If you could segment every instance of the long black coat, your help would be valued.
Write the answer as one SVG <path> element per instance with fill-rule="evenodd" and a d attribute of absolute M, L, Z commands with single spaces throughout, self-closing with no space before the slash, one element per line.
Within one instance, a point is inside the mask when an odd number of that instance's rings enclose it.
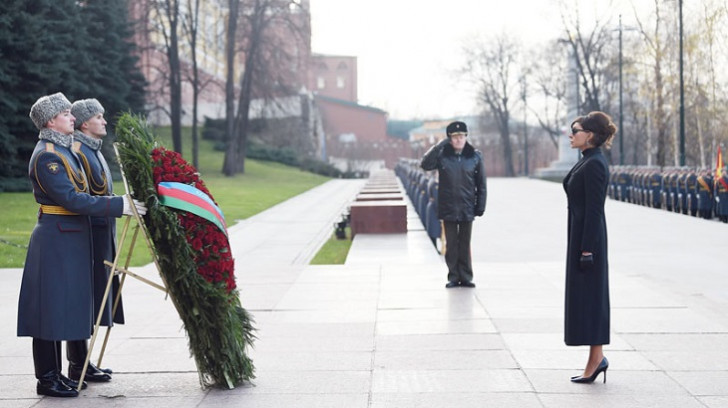
<path fill-rule="evenodd" d="M 110 275 L 110 268 L 105 265 L 104 261 L 113 262 L 116 255 L 116 219 L 112 217 L 91 217 L 93 245 L 93 269 L 94 323 L 101 309 L 101 302 L 107 286 Z M 75 143 L 72 150 L 77 154 L 83 165 L 88 182 L 91 195 L 109 196 L 113 194 L 113 184 L 110 171 L 107 163 L 101 152 L 101 140 L 94 139 L 77 130 L 74 134 Z M 119 305 L 112 321 L 111 316 L 113 303 L 119 291 L 119 276 L 115 274 L 112 278 L 112 290 L 109 294 L 102 312 L 101 326 L 111 326 L 115 323 L 124 324 L 123 303 L 120 298 Z"/>
<path fill-rule="evenodd" d="M 593 345 L 608 344 L 610 340 L 610 310 L 608 276 L 607 233 L 604 207 L 609 177 L 609 169 L 606 159 L 599 148 L 584 150 L 582 159 L 575 165 L 564 179 L 563 184 L 568 200 L 568 240 L 566 270 L 565 303 L 565 344 L 570 345 Z M 594 253 L 594 264 L 589 270 L 583 270 L 580 266 L 580 258 L 582 251 Z"/>
<path fill-rule="evenodd" d="M 473 221 L 475 216 L 481 216 L 485 209 L 487 196 L 486 177 L 482 156 L 472 145 L 466 143 L 460 155 L 457 155 L 447 138 L 426 152 L 421 162 L 421 167 L 425 170 L 438 170 L 438 218 L 447 221 L 468 222 Z"/>
<path fill-rule="evenodd" d="M 89 195 L 84 173 L 76 156 L 70 149 L 70 137 L 44 128 L 29 163 L 29 174 L 36 203 L 78 214 L 70 215 L 47 213 L 39 214 L 37 223 L 31 235 L 22 280 L 18 306 L 17 335 L 49 340 L 74 340 L 89 339 L 93 324 L 92 279 L 92 249 L 90 216 L 119 217 L 123 210 L 123 196 L 106 197 Z"/>

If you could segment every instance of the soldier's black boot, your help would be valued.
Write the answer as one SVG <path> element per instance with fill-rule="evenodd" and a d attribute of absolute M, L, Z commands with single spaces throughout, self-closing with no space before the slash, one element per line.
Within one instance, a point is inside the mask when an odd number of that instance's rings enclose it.
<path fill-rule="evenodd" d="M 59 376 L 60 380 L 70 387 L 78 391 L 79 382 L 71 379 L 62 374 L 62 365 L 61 341 L 54 341 L 56 353 L 55 355 L 56 357 L 56 365 L 59 371 Z M 83 390 L 87 388 L 87 383 L 83 380 L 81 389 Z"/>
<path fill-rule="evenodd" d="M 86 340 L 79 340 L 77 341 L 68 341 L 66 346 L 67 352 L 67 357 L 69 361 L 69 365 L 68 376 L 73 380 L 79 381 L 83 370 L 83 366 L 88 352 L 88 348 Z M 93 364 L 89 362 L 84 379 L 85 381 L 92 382 L 107 382 L 111 380 L 111 375 L 101 370 Z"/>
<path fill-rule="evenodd" d="M 55 397 L 77 397 L 78 393 L 75 389 L 70 387 L 61 380 L 60 376 L 60 369 L 57 365 L 55 342 L 38 339 L 33 338 L 33 355 L 35 375 L 38 380 L 36 388 L 37 394 Z"/>

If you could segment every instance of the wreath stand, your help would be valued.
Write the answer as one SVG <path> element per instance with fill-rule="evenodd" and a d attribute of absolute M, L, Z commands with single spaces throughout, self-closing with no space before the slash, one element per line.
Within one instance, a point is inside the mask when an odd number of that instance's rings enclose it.
<path fill-rule="evenodd" d="M 152 254 L 155 267 L 158 273 L 161 271 L 158 261 L 157 256 L 144 223 L 133 202 L 129 202 L 133 215 L 125 217 L 124 223 L 120 239 L 117 246 L 117 251 L 114 262 L 104 261 L 105 265 L 110 267 L 109 277 L 101 303 L 100 309 L 96 320 L 81 374 L 77 391 L 80 392 L 83 384 L 83 380 L 87 371 L 93 349 L 98 336 L 101 323 L 102 313 L 105 308 L 111 289 L 114 276 L 121 275 L 117 292 L 113 304 L 111 318 L 115 315 L 120 301 L 125 278 L 130 276 L 139 280 L 168 294 L 163 275 L 159 274 L 163 284 L 163 286 L 129 270 L 129 265 L 140 230 L 144 237 L 148 248 Z M 122 249 L 127 237 L 132 220 L 136 221 L 131 238 L 130 246 L 122 267 L 119 265 L 122 257 Z M 98 360 L 97 366 L 101 366 L 102 361 L 112 327 L 110 324 L 107 328 Z M 121 175 L 127 194 L 131 193 L 121 162 L 116 144 L 114 144 L 114 150 L 120 167 Z M 127 199 L 131 200 L 130 194 Z"/>

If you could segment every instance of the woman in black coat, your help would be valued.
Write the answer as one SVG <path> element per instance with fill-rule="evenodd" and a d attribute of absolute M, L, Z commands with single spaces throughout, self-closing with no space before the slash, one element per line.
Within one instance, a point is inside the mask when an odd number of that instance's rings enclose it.
<path fill-rule="evenodd" d="M 605 382 L 608 362 L 604 356 L 602 346 L 610 343 L 610 313 L 608 275 L 607 234 L 604 207 L 609 179 L 609 168 L 601 149 L 602 145 L 608 149 L 617 130 L 610 117 L 602 112 L 593 112 L 578 118 L 571 124 L 570 146 L 581 150 L 582 157 L 565 177 L 563 184 L 568 199 L 568 237 L 565 296 L 565 343 L 570 346 L 590 345 L 589 359 L 582 375 L 570 378 L 572 382 L 591 383 L 603 371 Z"/>

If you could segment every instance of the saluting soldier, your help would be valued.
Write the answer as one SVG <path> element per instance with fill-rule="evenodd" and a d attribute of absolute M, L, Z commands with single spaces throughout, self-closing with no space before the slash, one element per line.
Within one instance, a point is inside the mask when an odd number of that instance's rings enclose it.
<path fill-rule="evenodd" d="M 474 218 L 484 215 L 487 193 L 485 169 L 481 152 L 467 142 L 468 131 L 465 122 L 455 121 L 446 126 L 447 138 L 430 148 L 422 158 L 420 165 L 423 170 L 438 170 L 438 218 L 443 220 L 446 246 L 445 257 L 448 268 L 448 281 L 446 288 L 461 287 L 474 288 L 472 262 L 470 245 Z"/>
<path fill-rule="evenodd" d="M 76 397 L 78 383 L 64 376 L 61 369 L 60 341 L 87 340 L 91 335 L 93 325 L 92 270 L 93 263 L 90 216 L 119 217 L 123 214 L 132 214 L 131 200 L 120 196 L 94 196 L 89 193 L 88 181 L 77 155 L 71 150 L 75 119 L 70 110 L 71 104 L 61 92 L 37 99 L 30 111 L 30 117 L 39 131 L 39 140 L 29 161 L 29 175 L 35 200 L 40 206 L 37 223 L 30 237 L 19 297 L 17 335 L 33 337 L 33 357 L 38 394 L 59 397 Z M 146 208 L 138 203 L 138 211 L 143 215 Z"/>

